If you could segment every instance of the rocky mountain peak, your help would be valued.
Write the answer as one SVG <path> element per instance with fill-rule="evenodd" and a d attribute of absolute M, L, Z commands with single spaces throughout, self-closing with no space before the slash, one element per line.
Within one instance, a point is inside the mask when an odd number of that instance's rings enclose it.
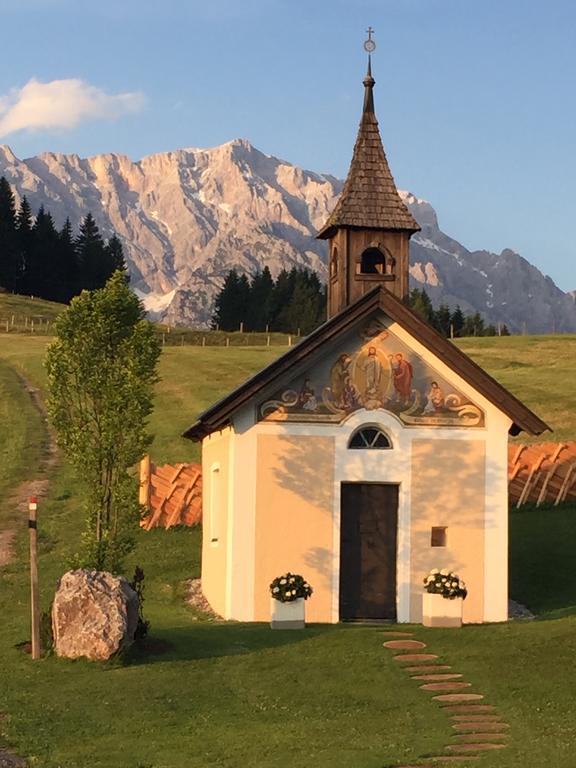
<path fill-rule="evenodd" d="M 239 138 L 213 148 L 187 148 L 150 155 L 136 162 L 116 152 L 82 159 L 77 155 L 47 153 L 20 161 L 6 145 L 0 146 L 0 171 L 21 195 L 26 194 L 34 211 L 45 204 L 61 227 L 66 217 L 77 224 L 91 210 L 105 238 L 116 232 L 123 242 L 134 286 L 152 316 L 174 324 L 204 325 L 210 321 L 214 296 L 227 272 L 233 267 L 251 274 L 267 265 L 274 275 L 283 268 L 307 266 L 326 278 L 326 244 L 314 238 L 328 218 L 342 189 L 342 182 L 332 176 L 306 170 L 258 150 L 248 140 Z M 411 240 L 412 285 L 426 288 L 435 303 L 460 304 L 465 311 L 480 311 L 489 322 L 505 322 L 512 330 L 533 332 L 576 331 L 576 304 L 573 296 L 563 292 L 518 254 L 508 249 L 497 255 L 484 251 L 471 252 L 440 230 L 434 207 L 410 192 L 399 193 L 422 228 Z"/>

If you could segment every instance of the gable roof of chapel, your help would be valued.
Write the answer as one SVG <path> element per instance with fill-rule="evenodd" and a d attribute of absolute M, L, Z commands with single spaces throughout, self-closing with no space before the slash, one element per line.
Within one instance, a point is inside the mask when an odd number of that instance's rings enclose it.
<path fill-rule="evenodd" d="M 502 412 L 513 421 L 509 434 L 516 435 L 523 430 L 534 436 L 551 429 L 549 426 L 449 340 L 440 335 L 437 331 L 383 286 L 378 286 L 323 324 L 286 353 L 246 381 L 199 416 L 198 420 L 182 436 L 197 441 L 229 425 L 234 415 L 242 408 L 273 386 L 281 384 L 297 365 L 317 354 L 325 344 L 341 336 L 357 323 L 379 309 L 396 322 Z"/>

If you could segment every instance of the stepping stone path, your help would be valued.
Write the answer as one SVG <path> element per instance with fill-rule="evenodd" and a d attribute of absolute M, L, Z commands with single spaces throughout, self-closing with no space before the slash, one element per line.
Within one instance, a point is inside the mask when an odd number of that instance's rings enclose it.
<path fill-rule="evenodd" d="M 431 697 L 451 719 L 451 742 L 445 746 L 445 754 L 426 757 L 414 765 L 403 765 L 396 768 L 439 768 L 443 765 L 467 764 L 478 759 L 486 752 L 505 748 L 509 742 L 509 725 L 501 720 L 494 705 L 485 703 L 483 694 L 466 691 L 473 686 L 448 664 L 440 663 L 437 654 L 424 652 L 428 645 L 413 638 L 413 633 L 384 632 L 387 638 L 393 637 L 402 639 L 387 640 L 382 644 L 386 649 L 399 652 L 393 657 L 418 685 L 421 690 L 437 694 Z"/>

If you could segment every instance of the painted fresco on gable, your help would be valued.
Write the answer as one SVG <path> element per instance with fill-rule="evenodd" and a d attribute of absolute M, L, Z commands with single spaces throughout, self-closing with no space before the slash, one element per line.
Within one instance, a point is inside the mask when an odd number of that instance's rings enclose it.
<path fill-rule="evenodd" d="M 355 411 L 363 408 L 370 411 L 382 408 L 394 414 L 406 425 L 481 427 L 485 424 L 484 412 L 431 367 L 428 363 L 378 321 L 373 319 L 354 337 L 348 337 L 333 354 L 302 375 L 292 380 L 289 385 L 261 404 L 258 409 L 258 419 L 270 421 L 312 422 L 338 423 Z"/>

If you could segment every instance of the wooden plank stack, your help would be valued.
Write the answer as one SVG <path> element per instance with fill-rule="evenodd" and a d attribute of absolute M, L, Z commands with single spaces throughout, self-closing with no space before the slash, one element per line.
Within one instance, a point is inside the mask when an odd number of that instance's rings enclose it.
<path fill-rule="evenodd" d="M 201 466 L 197 464 L 186 464 L 166 465 L 158 467 L 146 460 L 149 471 L 141 471 L 141 485 L 147 481 L 146 495 L 150 512 L 141 522 L 141 526 L 146 530 L 156 527 L 168 528 L 179 525 L 192 526 L 200 524 L 202 516 L 202 487 Z"/>
<path fill-rule="evenodd" d="M 569 501 L 576 501 L 576 442 L 566 443 L 544 443 L 532 445 L 509 445 L 509 501 L 518 508 L 527 503 L 535 503 L 537 507 L 545 503 L 559 504 Z"/>

